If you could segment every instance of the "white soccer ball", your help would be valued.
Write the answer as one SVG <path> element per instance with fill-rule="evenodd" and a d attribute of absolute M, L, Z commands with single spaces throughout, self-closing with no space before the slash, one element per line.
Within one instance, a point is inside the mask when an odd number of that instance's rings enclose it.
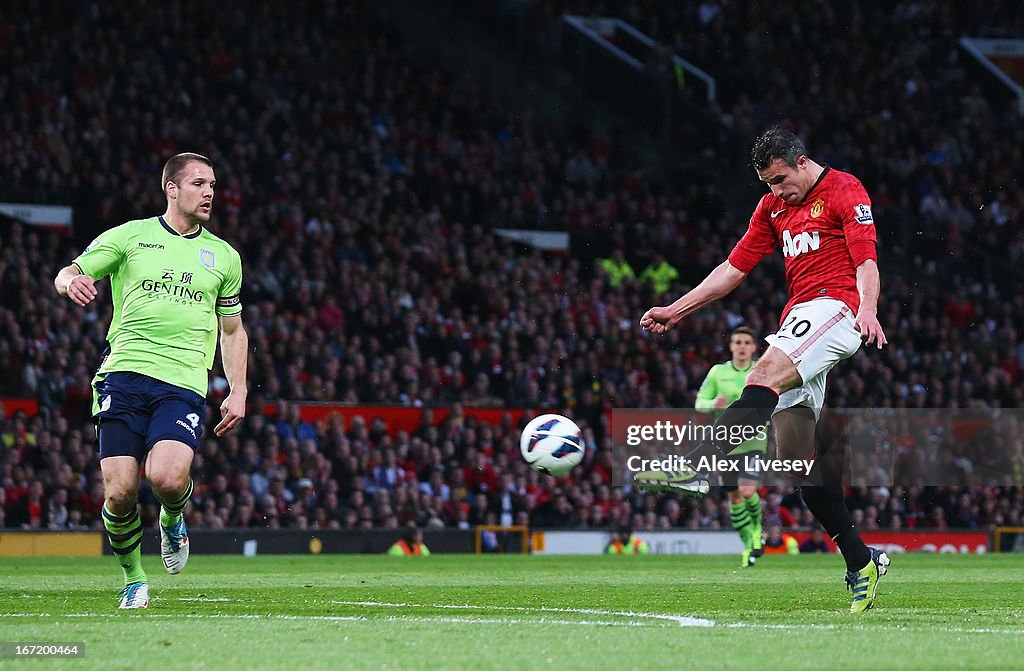
<path fill-rule="evenodd" d="M 585 451 L 581 430 L 571 419 L 557 414 L 543 414 L 531 420 L 524 429 L 520 440 L 521 452 L 524 459 L 534 470 L 553 476 L 563 476 L 582 461 Z"/>

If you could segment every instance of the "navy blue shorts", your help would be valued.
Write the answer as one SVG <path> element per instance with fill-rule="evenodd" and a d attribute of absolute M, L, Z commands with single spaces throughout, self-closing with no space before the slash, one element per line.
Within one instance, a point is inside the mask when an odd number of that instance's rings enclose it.
<path fill-rule="evenodd" d="M 111 456 L 134 456 L 140 463 L 153 445 L 162 440 L 174 440 L 188 445 L 195 451 L 199 446 L 205 409 L 205 398 L 191 390 L 169 384 L 145 375 L 128 372 L 111 372 L 100 377 L 94 384 L 94 418 L 97 423 L 100 459 Z"/>

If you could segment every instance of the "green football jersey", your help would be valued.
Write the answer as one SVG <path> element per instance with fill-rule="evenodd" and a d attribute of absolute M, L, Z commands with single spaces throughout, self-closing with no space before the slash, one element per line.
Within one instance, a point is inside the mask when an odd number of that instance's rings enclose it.
<path fill-rule="evenodd" d="M 116 371 L 134 372 L 194 391 L 205 397 L 208 385 L 208 371 L 212 366 L 216 349 L 218 330 L 217 315 L 232 316 L 241 314 L 240 290 L 242 278 L 240 256 L 231 246 L 201 226 L 197 233 L 182 236 L 169 226 L 161 216 L 148 219 L 131 221 L 106 231 L 90 244 L 74 262 L 81 272 L 97 280 L 110 275 L 113 306 L 113 315 L 108 332 L 109 353 L 100 365 L 98 375 Z"/>
<path fill-rule="evenodd" d="M 714 409 L 714 401 L 719 396 L 725 396 L 730 404 L 737 400 L 742 394 L 748 374 L 754 365 L 753 361 L 746 369 L 738 369 L 729 361 L 712 366 L 698 392 L 695 407 L 699 411 L 707 412 L 713 411 L 716 419 L 723 411 Z M 755 451 L 767 451 L 767 441 L 754 438 L 733 450 L 729 454 L 740 454 Z"/>

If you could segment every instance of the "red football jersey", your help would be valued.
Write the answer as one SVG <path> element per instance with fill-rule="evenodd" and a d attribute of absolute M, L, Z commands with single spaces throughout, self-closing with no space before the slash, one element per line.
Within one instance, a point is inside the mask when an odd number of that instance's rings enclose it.
<path fill-rule="evenodd" d="M 729 255 L 729 263 L 744 273 L 749 273 L 765 255 L 781 245 L 785 259 L 785 270 L 790 298 L 782 314 L 783 321 L 793 306 L 821 297 L 830 297 L 842 301 L 856 313 L 859 307 L 860 296 L 856 284 L 856 268 L 867 259 L 877 260 L 875 227 L 868 195 L 860 181 L 851 174 L 826 167 L 801 204 L 791 205 L 771 193 L 764 195 L 753 212 L 747 231 Z"/>

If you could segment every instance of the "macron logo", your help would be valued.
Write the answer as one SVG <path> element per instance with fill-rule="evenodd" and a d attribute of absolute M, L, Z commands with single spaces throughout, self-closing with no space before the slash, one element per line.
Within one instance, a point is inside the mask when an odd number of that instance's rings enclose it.
<path fill-rule="evenodd" d="M 139 248 L 150 249 L 159 249 L 161 250 L 166 248 L 163 244 L 155 243 L 151 243 L 139 242 L 138 244 Z"/>
<path fill-rule="evenodd" d="M 182 427 L 196 440 L 197 436 L 195 430 L 186 423 L 180 419 L 176 420 L 175 424 Z"/>
<path fill-rule="evenodd" d="M 784 230 L 782 236 L 782 246 L 784 257 L 795 257 L 807 252 L 819 249 L 820 245 L 819 231 L 811 233 L 804 232 L 799 234 L 795 237 L 792 236 L 789 230 Z"/>

